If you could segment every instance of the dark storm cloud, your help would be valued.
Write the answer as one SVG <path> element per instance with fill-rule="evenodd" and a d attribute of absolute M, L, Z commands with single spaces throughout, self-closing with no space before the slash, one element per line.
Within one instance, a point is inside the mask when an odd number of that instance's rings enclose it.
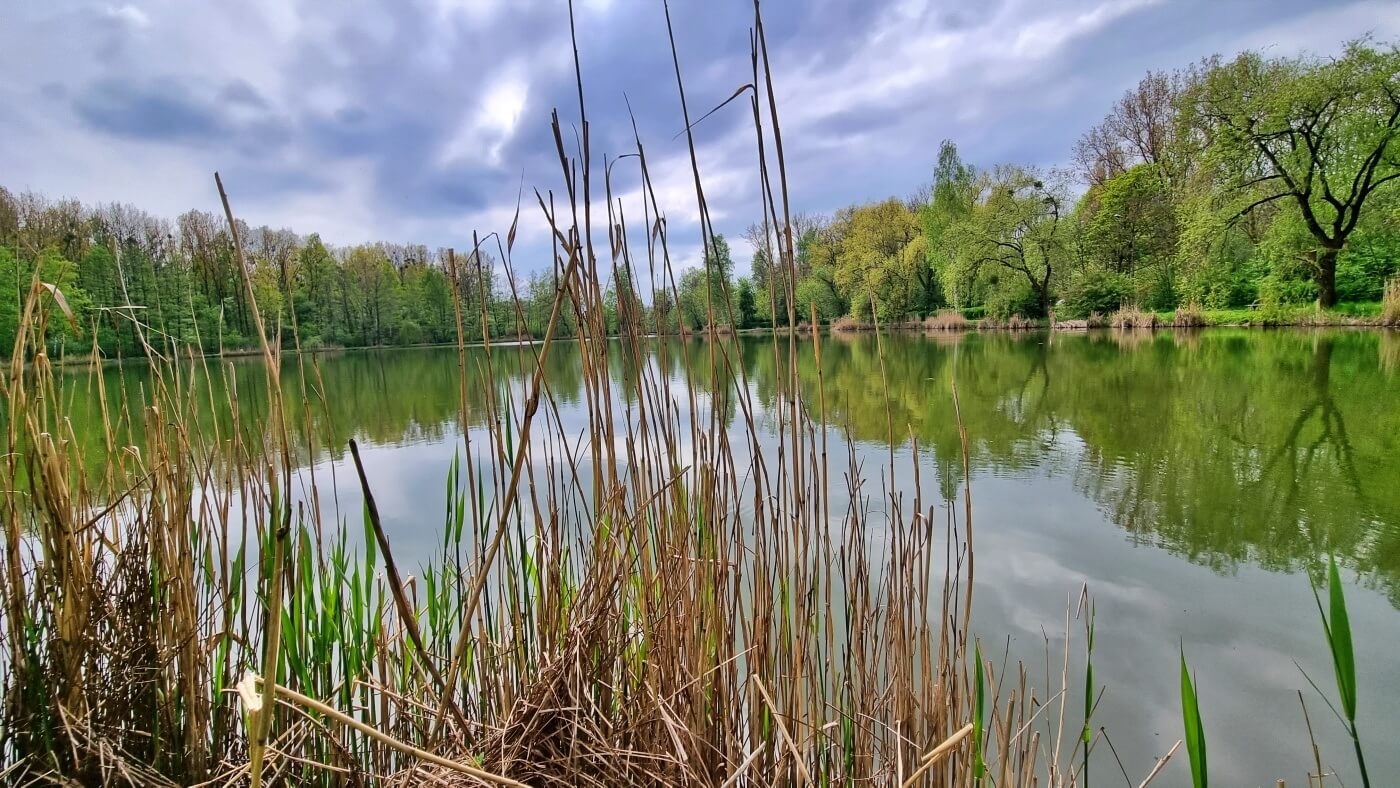
<path fill-rule="evenodd" d="M 223 119 L 215 106 L 204 101 L 186 85 L 172 79 L 134 85 L 111 77 L 86 86 L 73 102 L 74 111 L 81 120 L 96 130 L 113 135 L 156 141 L 199 141 L 221 134 L 225 128 Z"/>
<path fill-rule="evenodd" d="M 270 106 L 265 97 L 250 84 L 244 80 L 236 78 L 226 83 L 219 92 L 219 99 L 224 102 L 246 106 L 258 109 L 266 109 Z"/>

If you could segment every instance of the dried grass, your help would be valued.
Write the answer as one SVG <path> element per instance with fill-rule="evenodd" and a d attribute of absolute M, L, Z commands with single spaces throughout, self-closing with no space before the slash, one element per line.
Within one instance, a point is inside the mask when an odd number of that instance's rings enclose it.
<path fill-rule="evenodd" d="M 946 331 L 961 331 L 971 329 L 971 324 L 961 312 L 955 311 L 941 311 L 924 319 L 922 326 L 925 330 Z"/>
<path fill-rule="evenodd" d="M 1381 325 L 1395 327 L 1400 325 L 1400 276 L 1394 276 L 1386 283 L 1383 296 L 1380 321 Z"/>
<path fill-rule="evenodd" d="M 1155 312 L 1143 310 L 1135 306 L 1128 306 L 1120 309 L 1109 317 L 1109 323 L 1113 328 L 1122 329 L 1156 329 L 1159 324 L 1158 318 Z"/>
<path fill-rule="evenodd" d="M 1171 326 L 1179 328 L 1197 328 L 1206 326 L 1206 321 L 1204 315 L 1198 305 L 1189 304 L 1177 308 L 1174 313 Z"/>

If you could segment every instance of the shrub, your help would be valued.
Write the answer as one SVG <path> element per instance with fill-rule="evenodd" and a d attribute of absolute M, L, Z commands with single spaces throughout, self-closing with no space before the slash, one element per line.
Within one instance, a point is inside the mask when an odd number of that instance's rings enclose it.
<path fill-rule="evenodd" d="M 1303 304 L 1313 301 L 1318 297 L 1316 285 L 1314 281 L 1282 276 L 1276 273 L 1272 273 L 1259 280 L 1258 298 L 1261 304 L 1270 305 Z"/>
<path fill-rule="evenodd" d="M 1130 295 L 1130 285 L 1126 278 L 1119 274 L 1101 269 L 1092 269 L 1082 273 L 1073 281 L 1064 301 L 1063 316 L 1072 319 L 1083 319 L 1096 312 L 1110 314 L 1118 310 Z"/>
<path fill-rule="evenodd" d="M 991 317 L 1005 320 L 1015 315 L 1039 314 L 1040 304 L 1029 284 L 1022 278 L 1011 280 L 1003 277 L 998 285 L 989 292 L 986 299 L 986 314 Z"/>
<path fill-rule="evenodd" d="M 1381 300 L 1389 278 L 1397 273 L 1397 263 L 1400 259 L 1400 247 L 1389 237 L 1379 237 L 1369 235 L 1359 239 L 1359 243 L 1351 244 L 1339 254 L 1336 272 L 1336 286 L 1338 298 L 1342 302 L 1373 301 Z"/>

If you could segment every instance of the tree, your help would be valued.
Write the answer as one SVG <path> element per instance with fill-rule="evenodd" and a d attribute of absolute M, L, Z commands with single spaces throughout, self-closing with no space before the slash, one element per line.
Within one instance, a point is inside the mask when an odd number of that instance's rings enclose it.
<path fill-rule="evenodd" d="M 1233 220 L 1280 200 L 1298 210 L 1315 244 L 1312 261 L 1319 305 L 1327 308 L 1337 303 L 1336 262 L 1360 221 L 1367 202 L 1377 190 L 1400 177 L 1400 48 L 1373 49 L 1362 42 L 1351 42 L 1336 59 L 1285 58 L 1267 59 L 1248 51 L 1229 64 L 1210 70 L 1191 93 L 1189 122 L 1208 140 L 1215 175 L 1224 187 L 1225 213 Z"/>
<path fill-rule="evenodd" d="M 1104 270 L 1123 277 L 1135 287 L 1137 294 L 1154 308 L 1165 309 L 1174 307 L 1171 262 L 1175 259 L 1176 215 L 1170 193 L 1157 167 L 1143 163 L 1130 168 L 1100 185 L 1091 187 L 1075 211 L 1082 226 L 1081 249 L 1085 267 Z"/>
<path fill-rule="evenodd" d="M 318 234 L 311 234 L 299 251 L 294 280 L 295 293 L 294 300 L 298 329 L 304 341 L 314 345 L 329 338 L 335 318 L 334 296 L 336 291 L 337 270 L 335 261 L 322 242 Z"/>
<path fill-rule="evenodd" d="M 1041 316 L 1049 314 L 1055 268 L 1065 254 L 1065 238 L 1062 232 L 1061 213 L 1064 197 L 1064 184 L 1047 184 L 1035 171 L 1012 165 L 998 167 L 981 179 L 980 199 L 968 217 L 955 227 L 958 266 L 975 277 L 991 265 L 1023 276 L 1029 287 Z"/>
<path fill-rule="evenodd" d="M 758 323 L 758 315 L 754 288 L 749 279 L 745 277 L 738 280 L 736 291 L 736 318 L 739 328 L 752 328 Z"/>
<path fill-rule="evenodd" d="M 1175 149 L 1178 98 L 1192 79 L 1192 70 L 1171 73 L 1151 71 L 1139 81 L 1138 85 L 1124 93 L 1103 120 L 1079 138 L 1071 156 L 1080 170 L 1079 176 L 1091 186 L 1100 186 L 1140 163 L 1162 168 L 1167 167 Z"/>
<path fill-rule="evenodd" d="M 920 235 L 914 216 L 902 201 L 891 198 L 878 203 L 854 207 L 842 213 L 841 233 L 836 254 L 835 282 L 849 297 L 851 312 L 858 314 L 867 314 L 873 298 L 882 318 L 888 320 L 900 319 L 925 301 L 931 278 L 921 246 L 918 254 L 906 254 L 906 248 Z"/>
<path fill-rule="evenodd" d="M 677 328 L 673 298 L 670 290 L 661 286 L 654 291 L 652 308 L 653 330 L 660 334 L 669 334 Z"/>
<path fill-rule="evenodd" d="M 968 285 L 950 276 L 951 251 L 947 236 L 948 229 L 966 217 L 971 211 L 976 195 L 976 169 L 963 162 L 954 141 L 944 140 L 941 144 L 929 202 L 918 209 L 918 222 L 924 238 L 924 248 L 930 280 L 926 287 L 930 295 L 930 306 L 936 306 L 939 299 L 935 291 L 935 283 L 941 281 L 943 292 L 951 295 L 952 303 L 959 305 Z"/>

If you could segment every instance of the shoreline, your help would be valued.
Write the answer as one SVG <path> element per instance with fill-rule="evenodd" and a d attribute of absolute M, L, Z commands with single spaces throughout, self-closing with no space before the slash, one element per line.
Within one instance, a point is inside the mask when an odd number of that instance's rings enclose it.
<path fill-rule="evenodd" d="M 1197 313 L 1194 320 L 1177 320 L 1169 313 L 1143 313 L 1151 319 L 1143 324 L 1113 325 L 1107 319 L 1051 321 L 1043 318 L 1002 321 L 986 318 L 955 325 L 907 321 L 879 325 L 877 330 L 885 332 L 937 334 L 1058 332 L 1071 333 L 1098 331 L 1200 330 L 1218 328 L 1275 329 L 1338 328 L 1400 331 L 1400 323 L 1388 322 L 1379 314 L 1296 314 L 1239 318 L 1242 309 Z M 283 357 L 371 351 L 445 349 L 459 347 L 454 342 L 396 345 L 323 346 L 303 349 L 282 348 Z M 692 339 L 711 337 L 759 337 L 795 333 L 786 327 L 757 327 L 736 330 L 706 331 L 688 330 L 665 334 L 647 333 L 639 336 L 646 339 L 665 338 Z M 70 355 L 49 360 L 54 367 L 72 367 L 96 364 L 105 367 L 121 367 L 128 362 L 147 363 L 147 358 L 137 355 L 94 359 L 90 354 Z M 263 352 L 255 347 L 200 353 L 181 354 L 180 360 L 258 358 Z M 835 326 L 828 324 L 819 328 L 823 335 L 875 333 L 876 324 L 860 322 Z M 542 338 L 512 337 L 490 340 L 492 346 L 503 347 L 540 344 Z M 801 326 L 794 332 L 801 338 L 813 334 L 811 326 Z M 483 347 L 486 342 L 474 341 L 461 345 L 466 348 Z M 556 337 L 555 342 L 575 342 L 578 337 Z M 609 339 L 619 339 L 622 335 L 610 335 Z"/>

